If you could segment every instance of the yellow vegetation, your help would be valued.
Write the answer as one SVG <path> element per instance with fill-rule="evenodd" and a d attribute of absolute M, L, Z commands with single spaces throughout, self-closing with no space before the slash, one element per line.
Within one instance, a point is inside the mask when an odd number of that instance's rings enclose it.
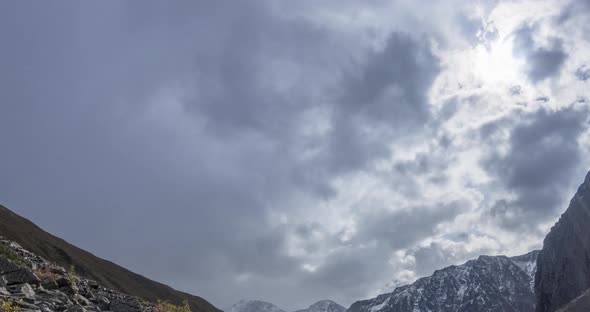
<path fill-rule="evenodd" d="M 191 312 L 190 307 L 187 301 L 185 300 L 182 305 L 176 305 L 169 302 L 159 300 L 155 305 L 155 310 L 158 312 Z"/>
<path fill-rule="evenodd" d="M 2 300 L 0 300 L 0 312 L 20 312 L 22 311 L 20 307 L 14 301 L 10 300 L 6 301 Z"/>

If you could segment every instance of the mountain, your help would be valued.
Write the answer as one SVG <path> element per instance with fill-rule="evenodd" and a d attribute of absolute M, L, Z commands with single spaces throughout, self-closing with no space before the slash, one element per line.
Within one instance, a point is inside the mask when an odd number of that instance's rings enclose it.
<path fill-rule="evenodd" d="M 225 309 L 225 312 L 285 312 L 285 311 L 271 303 L 266 302 L 257 300 L 241 300 L 228 309 Z M 333 301 L 329 300 L 322 300 L 313 304 L 307 308 L 295 311 L 296 312 L 346 312 L 346 308 Z"/>
<path fill-rule="evenodd" d="M 537 298 L 537 312 L 553 312 L 563 307 L 590 288 L 590 174 L 589 172 L 584 181 L 571 201 L 569 206 L 544 240 L 544 245 L 537 262 L 538 269 L 535 279 L 535 291 Z"/>
<path fill-rule="evenodd" d="M 346 308 L 333 301 L 329 300 L 322 300 L 313 304 L 306 309 L 304 309 L 296 311 L 297 312 L 346 312 Z"/>
<path fill-rule="evenodd" d="M 412 284 L 396 288 L 392 293 L 380 295 L 372 299 L 356 302 L 349 308 L 347 312 L 409 312 L 418 311 L 441 312 L 531 312 L 535 310 L 535 297 L 533 291 L 533 281 L 538 251 L 534 251 L 525 255 L 510 258 L 505 256 L 481 256 L 477 259 L 469 261 L 462 265 L 449 267 L 435 271 L 433 275 L 418 280 Z"/>
<path fill-rule="evenodd" d="M 586 312 L 590 311 L 590 289 L 589 289 L 581 295 L 573 300 L 571 302 L 561 309 L 557 311 L 560 312 Z"/>
<path fill-rule="evenodd" d="M 100 258 L 90 253 L 70 244 L 63 240 L 46 232 L 28 220 L 14 213 L 5 207 L 0 205 L 0 235 L 19 244 L 25 249 L 60 266 L 74 269 L 76 273 L 83 277 L 94 280 L 103 286 L 125 294 L 136 296 L 149 301 L 166 300 L 173 303 L 179 304 L 187 300 L 193 312 L 221 312 L 203 298 L 178 291 L 168 286 L 132 272 L 109 261 Z"/>
<path fill-rule="evenodd" d="M 0 311 L 7 312 L 52 312 L 56 311 L 75 312 L 98 311 L 129 312 L 144 312 L 171 311 L 171 308 L 182 308 L 187 306 L 174 306 L 164 302 L 152 303 L 101 286 L 95 281 L 79 277 L 74 273 L 52 263 L 24 249 L 16 243 L 0 237 Z"/>
<path fill-rule="evenodd" d="M 241 300 L 235 304 L 230 308 L 225 310 L 225 312 L 286 312 L 273 304 L 267 302 L 256 300 Z"/>

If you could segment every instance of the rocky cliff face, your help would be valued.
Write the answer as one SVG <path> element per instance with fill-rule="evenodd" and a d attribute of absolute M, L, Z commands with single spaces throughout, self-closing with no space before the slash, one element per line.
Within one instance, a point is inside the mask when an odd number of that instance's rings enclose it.
<path fill-rule="evenodd" d="M 348 312 L 409 312 L 418 311 L 441 312 L 470 312 L 474 311 L 483 312 L 530 312 L 535 310 L 535 300 L 532 283 L 535 270 L 537 251 L 525 255 L 511 258 L 504 256 L 483 256 L 459 266 L 452 266 L 437 271 L 431 276 L 420 279 L 413 284 L 397 288 L 392 293 L 381 295 L 373 299 L 356 302 L 349 308 Z"/>
<path fill-rule="evenodd" d="M 130 312 L 158 312 L 158 307 L 154 304 L 145 302 L 138 298 L 120 293 L 101 286 L 95 281 L 79 277 L 74 273 L 47 261 L 39 256 L 25 250 L 16 243 L 0 238 L 0 311 L 11 311 L 8 307 L 14 307 L 13 311 L 34 312 L 50 312 L 57 311 L 74 312 L 97 311 Z"/>
<path fill-rule="evenodd" d="M 538 268 L 535 280 L 535 291 L 537 298 L 537 312 L 554 312 L 561 308 L 590 288 L 590 172 L 584 182 L 579 188 L 566 211 L 544 240 L 544 246 L 538 258 L 537 264 Z"/>
<path fill-rule="evenodd" d="M 590 311 L 590 289 L 584 293 L 570 302 L 570 303 L 558 311 L 559 312 L 586 312 Z"/>

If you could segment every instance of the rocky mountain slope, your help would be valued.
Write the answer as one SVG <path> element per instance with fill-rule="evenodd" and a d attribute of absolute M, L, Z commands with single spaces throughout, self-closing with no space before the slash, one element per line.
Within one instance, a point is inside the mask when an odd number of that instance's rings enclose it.
<path fill-rule="evenodd" d="M 285 312 L 285 311 L 271 303 L 266 302 L 257 300 L 241 300 L 228 309 L 225 309 L 225 312 Z"/>
<path fill-rule="evenodd" d="M 302 309 L 295 312 L 346 312 L 347 309 L 339 304 L 333 301 L 329 300 L 322 300 L 313 304 L 306 309 Z"/>
<path fill-rule="evenodd" d="M 528 254 L 511 258 L 504 256 L 481 256 L 477 259 L 458 266 L 451 266 L 434 272 L 432 276 L 419 279 L 413 284 L 396 288 L 392 293 L 384 294 L 372 299 L 356 302 L 349 308 L 347 312 L 411 312 L 418 311 L 441 312 L 493 312 L 530 312 L 535 310 L 535 298 L 533 290 L 533 281 L 538 251 L 534 251 Z"/>
<path fill-rule="evenodd" d="M 578 297 L 573 300 L 568 304 L 564 307 L 557 311 L 560 312 L 585 312 L 590 311 L 590 289 Z"/>
<path fill-rule="evenodd" d="M 68 271 L 24 249 L 17 243 L 0 238 L 0 310 L 5 312 L 16 311 L 30 312 L 37 311 L 49 312 L 56 311 L 77 312 L 94 311 L 131 312 L 154 312 L 159 311 L 161 306 L 146 302 L 136 297 L 123 294 L 101 286 L 95 281 L 79 277 L 74 272 Z"/>
<path fill-rule="evenodd" d="M 543 248 L 538 258 L 538 269 L 536 277 L 535 290 L 537 298 L 537 312 L 553 312 L 563 307 L 590 288 L 590 172 L 571 201 L 567 210 L 545 238 Z M 589 301 L 586 297 L 586 301 L 578 299 L 578 304 Z"/>
<path fill-rule="evenodd" d="M 142 298 L 149 301 L 166 300 L 178 304 L 187 300 L 193 312 L 219 312 L 219 310 L 202 298 L 175 290 L 168 286 L 154 281 L 125 269 L 113 263 L 97 257 L 90 253 L 70 244 L 65 241 L 46 232 L 28 220 L 19 216 L 0 204 L 0 235 L 19 244 L 24 248 L 49 261 L 66 268 L 72 267 L 80 276 L 97 281 L 100 285 L 119 292 Z"/>

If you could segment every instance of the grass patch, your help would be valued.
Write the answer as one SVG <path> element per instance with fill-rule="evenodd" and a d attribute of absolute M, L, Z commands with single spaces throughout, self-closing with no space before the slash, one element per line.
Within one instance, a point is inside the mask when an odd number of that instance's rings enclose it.
<path fill-rule="evenodd" d="M 0 256 L 4 257 L 10 260 L 16 264 L 22 267 L 28 268 L 29 267 L 26 261 L 12 250 L 8 247 L 2 244 L 0 244 Z"/>
<path fill-rule="evenodd" d="M 182 305 L 176 305 L 166 301 L 163 301 L 159 300 L 155 305 L 154 307 L 157 312 L 191 312 L 190 307 L 187 301 L 185 300 Z"/>
<path fill-rule="evenodd" d="M 16 302 L 11 300 L 3 301 L 5 300 L 0 300 L 0 312 L 21 312 L 22 310 L 16 303 Z"/>

